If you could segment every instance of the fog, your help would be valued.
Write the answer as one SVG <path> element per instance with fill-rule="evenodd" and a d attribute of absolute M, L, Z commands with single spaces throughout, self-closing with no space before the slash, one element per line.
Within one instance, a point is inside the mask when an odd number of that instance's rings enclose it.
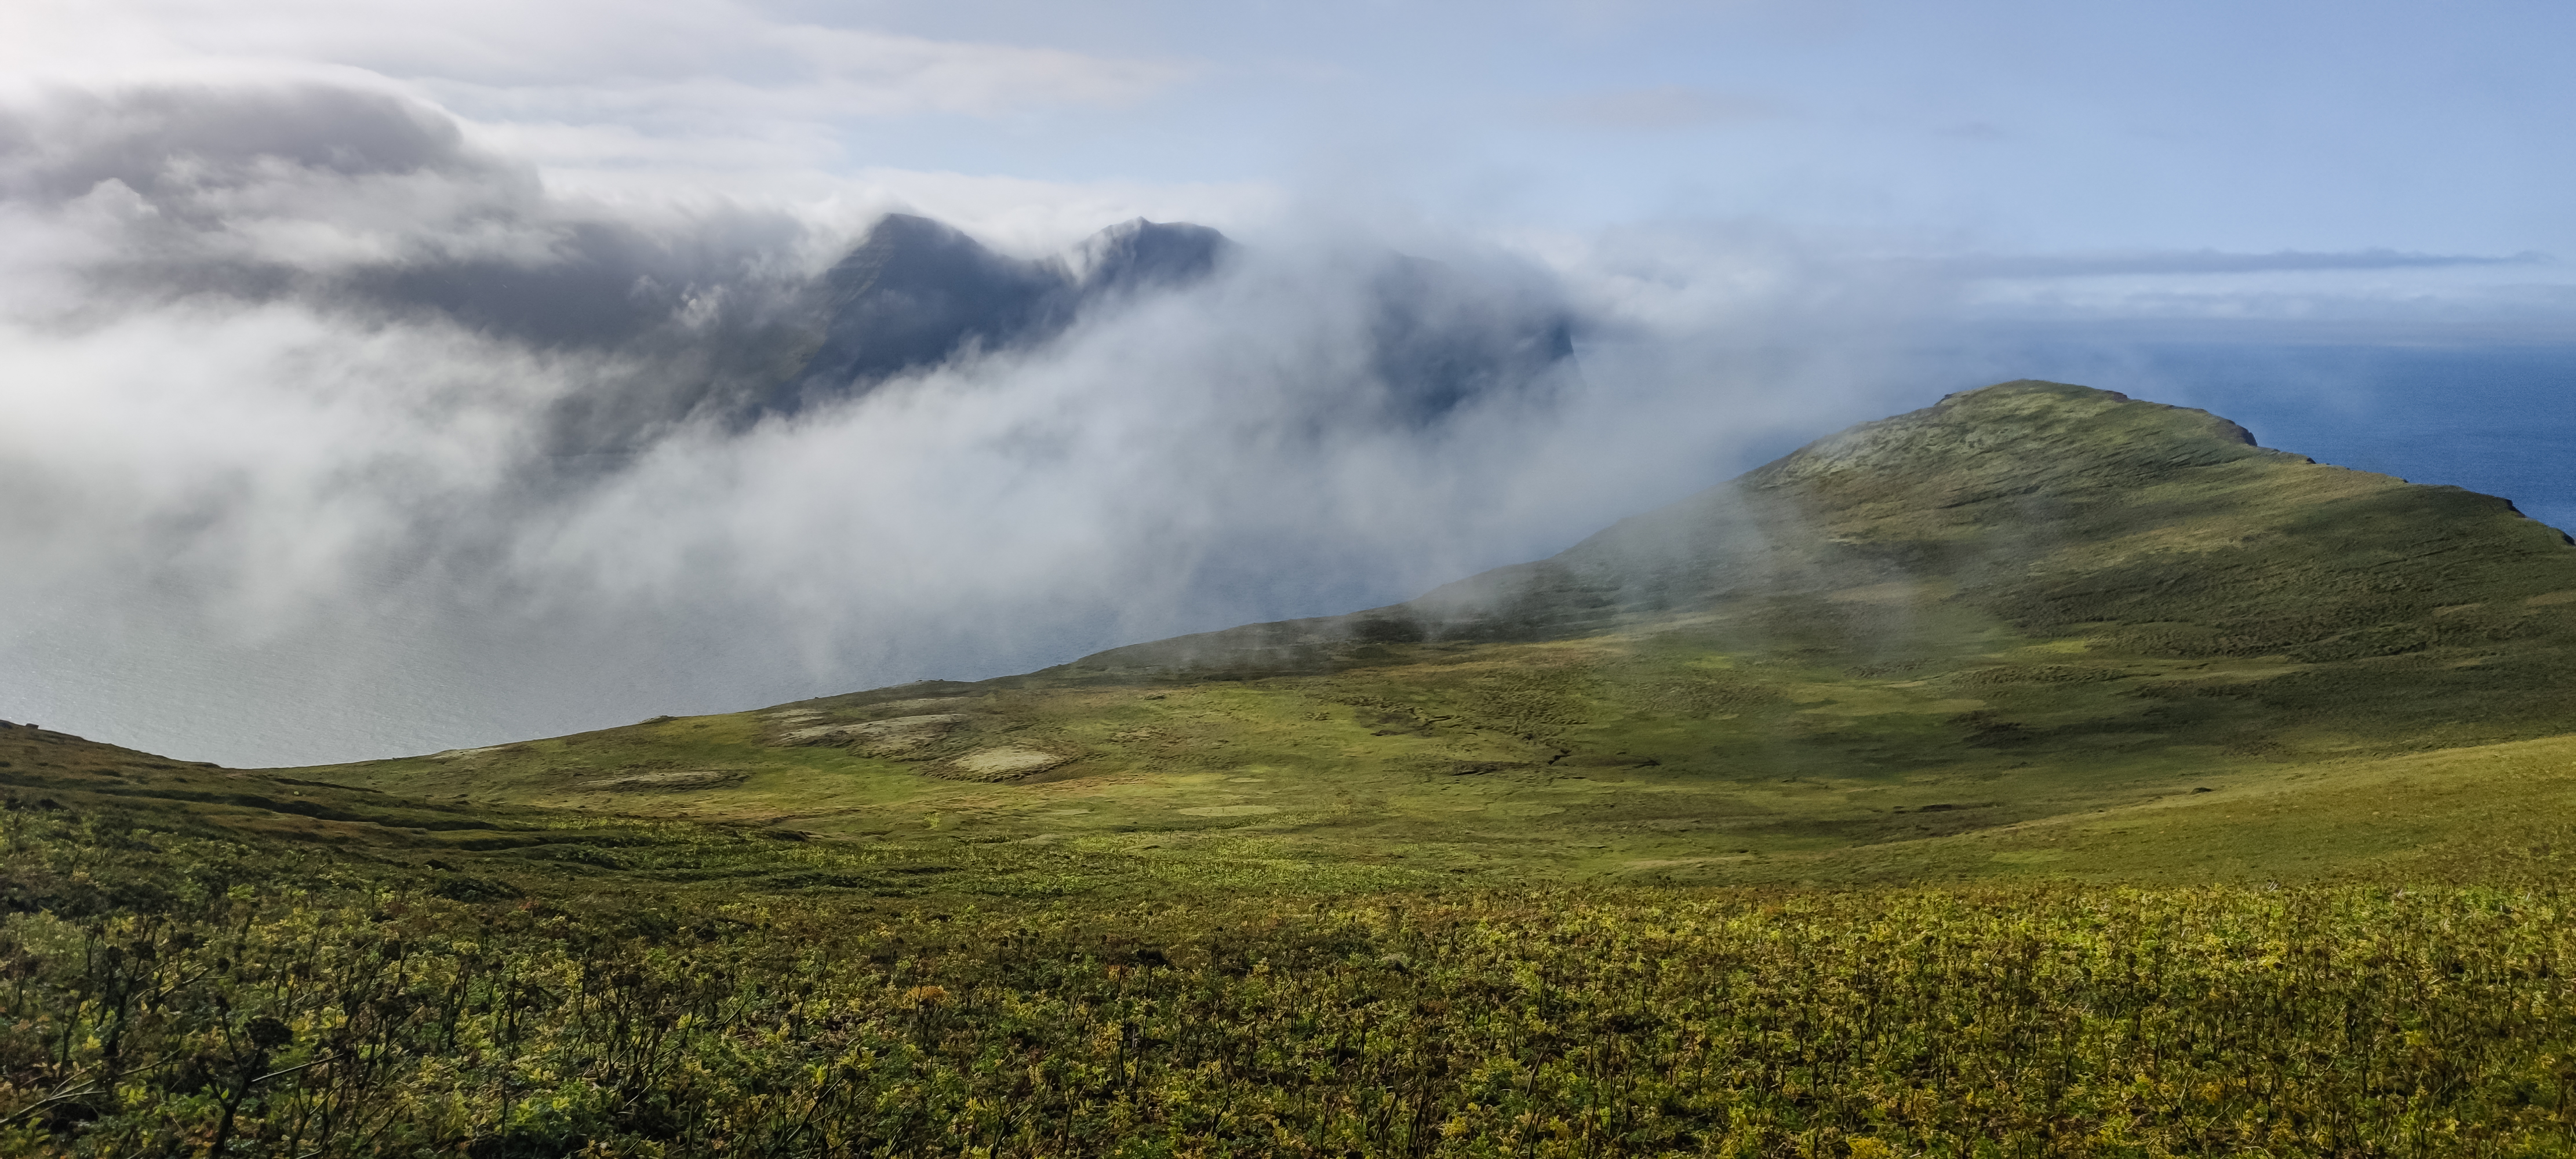
<path fill-rule="evenodd" d="M 1386 225 L 1327 197 L 1251 199 L 1209 222 L 1240 243 L 1205 281 L 1107 298 L 1040 342 L 961 348 L 955 357 L 792 412 L 753 405 L 817 340 L 816 278 L 892 208 L 989 228 L 993 214 L 879 193 L 796 204 L 689 196 L 595 200 L 551 191 L 532 166 L 480 147 L 431 106 L 358 88 L 238 85 L 56 91 L 0 117 L 0 353 L 7 418 L 0 431 L 0 714 L 184 758 L 273 766 L 422 752 L 935 677 L 989 677 L 1167 634 L 1393 602 L 1477 570 L 1555 551 L 1616 518 L 1673 499 L 1844 422 L 1931 400 L 1897 351 L 1957 294 L 1940 275 L 1863 268 L 1755 226 L 1701 224 L 1521 238 Z M 1405 293 L 1420 322 L 1556 311 L 1569 321 L 1576 356 L 1528 373 L 1471 374 L 1436 392 L 1384 357 L 1389 262 L 1437 272 Z M 981 240 L 1024 259 L 1059 251 L 1117 217 L 1081 222 L 1083 206 L 1017 215 Z"/>
<path fill-rule="evenodd" d="M 2576 499 L 2497 465 L 2499 419 L 2544 462 L 2562 405 L 2569 292 L 2546 256 L 2325 250 L 1989 253 L 1942 231 L 1824 230 L 1757 214 L 1682 213 L 1579 228 L 1418 199 L 1342 157 L 1300 184 L 1071 184 L 880 169 L 784 182 L 574 181 L 516 151 L 534 129 L 474 123 L 368 78 L 244 79 L 89 83 L 0 94 L 0 634 L 0 715 L 189 759 L 276 766 L 425 752 L 940 677 L 998 676 L 1182 632 L 1386 605 L 1493 566 L 1536 558 L 1840 428 L 2005 377 L 2054 376 L 2249 418 L 2270 443 L 2430 481 L 2488 486 L 2563 521 Z M 1231 240 L 1158 274 L 1112 251 L 1137 219 L 1213 226 Z M 912 258 L 878 248 L 890 212 L 942 221 L 894 231 L 972 258 L 986 279 L 870 282 Z M 850 318 L 909 318 L 919 348 L 848 346 Z M 983 284 L 1018 294 L 1016 331 L 974 311 Z"/>

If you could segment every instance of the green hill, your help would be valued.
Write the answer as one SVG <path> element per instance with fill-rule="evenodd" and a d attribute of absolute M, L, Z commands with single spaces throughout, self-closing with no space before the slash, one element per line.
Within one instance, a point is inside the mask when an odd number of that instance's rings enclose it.
<path fill-rule="evenodd" d="M 1843 432 L 1688 500 L 1622 522 L 1551 559 L 1495 570 L 1390 608 L 1136 644 L 1017 678 L 913 685 L 517 744 L 311 771 L 314 778 L 435 799 L 792 830 L 853 851 L 1038 877 L 1047 858 L 1085 859 L 1080 889 L 1125 876 L 1393 885 L 1473 871 L 1541 880 L 1801 881 L 2044 873 L 2199 876 L 2313 874 L 2396 855 L 2486 824 L 2419 802 L 2402 833 L 2373 821 L 2412 789 L 2346 791 L 2406 769 L 2478 768 L 2491 752 L 2553 770 L 2558 737 L 2576 730 L 2576 547 L 2499 499 L 2318 464 L 2260 446 L 2226 419 L 2065 384 L 2016 381 Z M 2295 824 L 2246 820 L 2253 799 L 2302 811 Z M 2151 817 L 2171 838 L 2142 844 L 2130 817 Z"/>
<path fill-rule="evenodd" d="M 2576 1155 L 2575 743 L 2567 702 L 2576 548 L 2492 498 L 2341 470 L 2258 447 L 2224 419 L 2057 384 L 2014 382 L 1844 433 L 1543 561 L 1487 573 L 1394 608 L 1146 643 L 1005 680 L 929 683 L 432 756 L 308 770 L 226 771 L 15 724 L 0 728 L 0 1155 L 1134 1155 Z"/>

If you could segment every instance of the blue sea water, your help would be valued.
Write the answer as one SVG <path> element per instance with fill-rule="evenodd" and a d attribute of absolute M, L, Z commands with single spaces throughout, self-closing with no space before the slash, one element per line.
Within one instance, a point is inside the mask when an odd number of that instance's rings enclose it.
<path fill-rule="evenodd" d="M 2524 514 L 2563 530 L 2576 530 L 2576 345 L 2401 346 L 2179 342 L 2118 344 L 2068 342 L 2031 344 L 2000 363 L 1979 360 L 1978 370 L 2009 365 L 2008 377 L 2044 378 L 2122 391 L 2138 398 L 2205 409 L 2241 423 L 2265 446 L 2307 455 L 2321 462 L 2391 475 L 2416 483 L 2453 485 L 2510 499 Z"/>

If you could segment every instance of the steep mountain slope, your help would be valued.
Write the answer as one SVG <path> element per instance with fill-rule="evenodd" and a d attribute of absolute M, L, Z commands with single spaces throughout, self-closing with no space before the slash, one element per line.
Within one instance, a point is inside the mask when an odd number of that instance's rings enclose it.
<path fill-rule="evenodd" d="M 925 218 L 898 214 L 880 220 L 857 247 L 824 275 L 828 322 L 821 347 L 771 401 L 772 409 L 793 410 L 806 392 L 842 392 L 917 367 L 936 364 L 970 343 L 997 348 L 1060 328 L 1070 317 L 1069 288 L 1059 268 L 997 255 L 961 233 Z"/>
<path fill-rule="evenodd" d="M 1709 492 L 1621 523 L 1551 559 L 1476 576 L 1399 606 L 1119 648 L 1021 678 L 917 685 L 489 749 L 334 769 L 327 780 L 557 808 L 785 825 L 862 840 L 1020 841 L 1206 866 L 1382 866 L 1396 874 L 1505 866 L 1517 872 L 1775 877 L 2004 871 L 1985 841 L 2135 810 L 2210 809 L 2210 798 L 2317 802 L 2308 836 L 2363 833 L 2372 796 L 2346 790 L 2403 764 L 2520 740 L 2555 754 L 2576 726 L 2576 547 L 2498 499 L 2333 468 L 2259 446 L 2225 419 L 2064 384 L 2018 382 L 1952 396 L 1935 407 L 1845 431 Z M 2242 869 L 2284 873 L 2279 856 L 2389 856 L 2457 835 L 2439 824 L 2401 840 L 2247 840 Z M 2170 847 L 2205 856 L 2278 821 L 2249 814 Z"/>

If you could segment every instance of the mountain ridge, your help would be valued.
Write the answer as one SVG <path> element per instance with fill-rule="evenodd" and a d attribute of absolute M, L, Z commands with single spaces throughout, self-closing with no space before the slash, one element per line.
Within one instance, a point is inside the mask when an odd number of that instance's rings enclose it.
<path fill-rule="evenodd" d="M 1211 276 L 1235 245 L 1216 230 L 1184 223 L 1166 224 L 1139 218 L 1104 229 L 1077 247 L 1070 256 L 1020 260 L 993 251 L 958 230 L 926 217 L 896 213 L 881 217 L 854 248 L 821 276 L 825 323 L 820 344 L 761 404 L 765 412 L 792 413 L 811 401 L 864 390 L 895 375 L 943 362 L 962 353 L 1039 344 L 1069 326 L 1084 309 L 1106 298 L 1147 289 L 1180 289 Z"/>
<path fill-rule="evenodd" d="M 1492 569 L 1398 604 L 1341 615 L 1253 625 L 1109 649 L 1047 671 L 1244 665 L 1253 654 L 1313 647 L 1356 635 L 1380 643 L 1444 637 L 1531 638 L 1617 622 L 1616 607 L 1633 614 L 1687 597 L 1676 585 L 1723 583 L 1727 562 L 1716 549 L 1733 537 L 1775 546 L 1820 523 L 1857 521 L 1827 558 L 1874 584 L 1957 563 L 1956 535 L 1913 538 L 1891 533 L 1888 524 L 1929 518 L 1961 528 L 1954 514 L 1980 504 L 2021 503 L 2037 522 L 2063 522 L 2063 513 L 2036 509 L 2097 498 L 2089 492 L 2166 480 L 2179 473 L 2249 461 L 2281 468 L 2314 467 L 2387 494 L 2449 494 L 2471 512 L 2512 517 L 2502 534 L 2526 531 L 2565 547 L 2576 539 L 2524 519 L 2507 501 L 2450 488 L 2390 491 L 2418 486 L 2317 464 L 2305 456 L 2260 447 L 2244 427 L 2205 411 L 2140 402 L 2116 393 L 2031 379 L 1948 395 L 1934 406 L 1847 428 L 1728 481 L 1653 511 L 1624 518 L 1551 558 Z M 1793 545 L 1771 568 L 1816 584 L 1819 562 Z M 2079 433 L 2102 452 L 2086 457 L 2051 456 Z M 1928 481 L 1946 488 L 1928 502 L 1920 487 Z M 1750 586 L 1779 588 L 1782 575 Z M 1205 657 L 1173 658 L 1214 645 Z M 1692 576 L 1694 566 L 1719 574 Z"/>
<path fill-rule="evenodd" d="M 917 215 L 895 213 L 880 218 L 851 250 L 822 275 L 814 287 L 817 336 L 795 370 L 774 383 L 745 414 L 755 419 L 866 393 L 887 381 L 961 357 L 1035 347 L 1055 338 L 1088 312 L 1150 294 L 1185 292 L 1214 278 L 1242 257 L 1243 246 L 1210 227 L 1137 218 L 1105 228 L 1062 254 L 1028 260 L 999 253 L 951 226 Z M 1573 361 L 1573 310 L 1559 302 L 1500 292 L 1438 262 L 1389 252 L 1345 289 L 1359 296 L 1366 369 L 1387 395 L 1384 409 L 1405 423 L 1424 424 L 1473 399 L 1542 381 Z"/>
<path fill-rule="evenodd" d="M 1940 880 L 1994 876 L 2310 876 L 2452 855 L 2531 808 L 2576 801 L 2576 779 L 2548 772 L 2576 754 L 2576 546 L 2495 498 L 2345 470 L 2260 446 L 2227 419 L 2066 384 L 2024 381 L 1983 389 L 1830 436 L 1720 486 L 1617 523 L 1552 558 L 1484 573 L 1387 608 L 1129 645 L 1016 677 L 912 684 L 441 754 L 263 774 L 307 794 L 387 794 L 332 806 L 352 816 L 425 807 L 489 811 L 521 830 L 482 863 L 507 868 L 582 831 L 797 835 L 815 855 L 936 866 L 970 890 L 1146 889 L 1173 872 L 1238 883 L 1424 884 L 1461 871 L 1535 880 L 1733 882 Z M 817 888 L 770 855 L 731 854 L 703 880 Z M 681 860 L 616 853 L 600 836 L 585 863 L 681 883 L 702 879 Z M 893 878 L 835 871 L 846 889 L 897 890 Z M 2478 797 L 2510 769 L 2517 798 Z M 418 844 L 396 827 L 366 840 Z"/>

